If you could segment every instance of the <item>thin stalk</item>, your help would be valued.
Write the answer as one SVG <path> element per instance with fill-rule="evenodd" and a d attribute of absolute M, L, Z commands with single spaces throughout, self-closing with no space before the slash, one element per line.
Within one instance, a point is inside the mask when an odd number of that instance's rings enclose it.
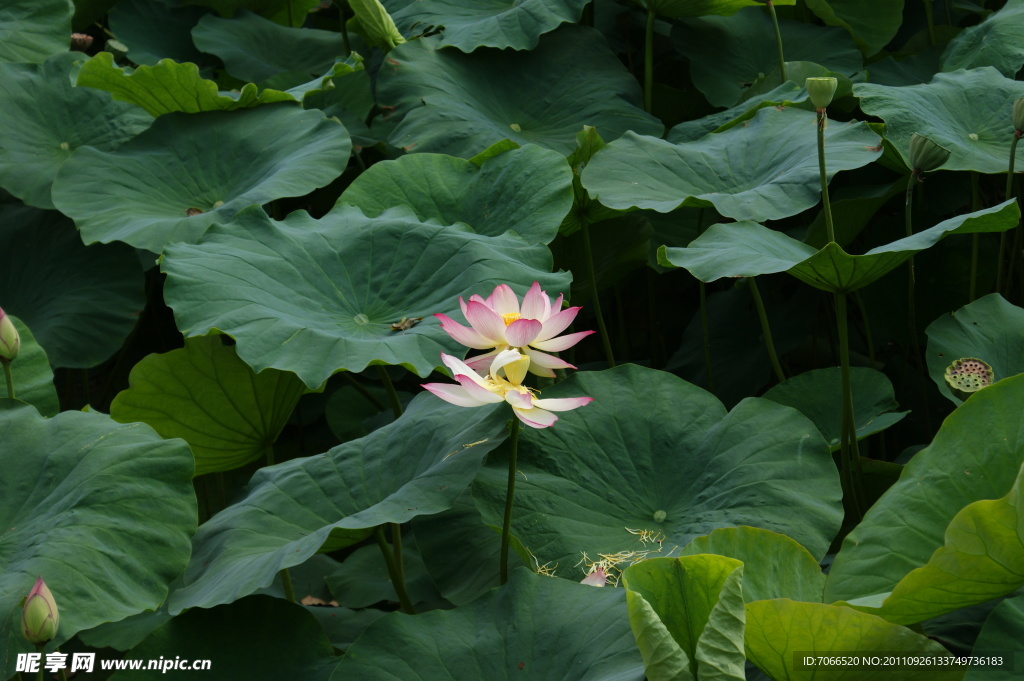
<path fill-rule="evenodd" d="M 835 233 L 829 198 L 826 168 L 824 132 L 827 124 L 827 115 L 825 109 L 818 109 L 817 134 L 819 169 L 822 198 L 828 238 L 830 242 L 835 242 Z"/>
<path fill-rule="evenodd" d="M 295 27 L 294 22 L 292 10 L 292 0 L 287 0 L 288 25 L 289 27 L 293 28 Z"/>
<path fill-rule="evenodd" d="M 774 372 L 779 383 L 785 382 L 786 378 L 778 359 L 763 302 L 755 277 L 750 277 L 747 279 L 754 300 L 761 325 L 766 347 Z"/>
<path fill-rule="evenodd" d="M 402 415 L 402 407 L 396 390 L 384 366 L 382 365 L 377 365 L 378 374 L 386 389 L 392 411 L 396 419 Z"/>
<path fill-rule="evenodd" d="M 1016 130 L 1011 145 L 1006 187 L 1004 200 L 1009 200 L 1012 196 L 1015 161 L 1015 156 L 1017 144 L 1020 138 L 1020 132 Z M 1000 234 L 1000 241 L 997 264 L 996 292 L 1002 293 L 1003 289 L 1003 270 L 1007 244 L 1007 234 L 1005 231 Z"/>
<path fill-rule="evenodd" d="M 598 295 L 596 274 L 589 230 L 591 225 L 585 224 L 581 230 L 584 244 L 585 256 L 590 286 L 590 290 L 598 325 L 607 361 L 611 369 L 616 366 L 608 332 L 605 323 Z"/>
<path fill-rule="evenodd" d="M 644 108 L 646 112 L 650 113 L 652 109 L 653 65 L 653 48 L 655 13 L 652 6 L 648 6 L 647 12 L 645 38 L 644 71 Z"/>
<path fill-rule="evenodd" d="M 3 367 L 7 391 L 8 398 L 15 399 L 15 393 L 13 377 L 11 367 L 11 360 L 1 359 L 0 363 Z"/>
<path fill-rule="evenodd" d="M 346 3 L 342 0 L 335 0 L 335 4 L 338 9 L 339 15 L 340 31 L 342 38 L 344 52 L 347 57 L 351 52 L 351 48 L 350 41 L 347 29 L 347 22 L 345 16 L 345 9 Z"/>
<path fill-rule="evenodd" d="M 872 368 L 876 368 L 875 352 L 872 333 L 868 315 L 862 298 L 858 291 L 854 291 L 854 299 L 858 307 L 861 316 L 864 333 L 864 337 L 868 350 L 870 363 Z"/>
<path fill-rule="evenodd" d="M 916 330 L 915 289 L 915 271 L 914 258 L 912 255 L 908 260 L 908 317 L 911 339 L 911 343 L 916 360 L 918 349 Z M 918 172 L 914 171 L 910 175 L 906 189 L 905 210 L 905 234 L 908 238 L 913 234 L 912 219 L 912 206 L 914 186 L 920 181 Z"/>
<path fill-rule="evenodd" d="M 978 253 L 979 243 L 979 234 L 972 234 L 972 241 L 971 257 L 970 266 L 969 295 L 969 302 L 973 302 L 976 298 L 977 286 Z M 981 203 L 979 181 L 979 177 L 977 172 L 971 172 L 971 208 L 972 212 L 979 211 Z M 1002 261 L 1002 255 L 1000 252 L 1000 264 Z"/>
<path fill-rule="evenodd" d="M 699 292 L 700 302 L 699 309 L 702 331 L 703 351 L 709 392 L 715 393 L 715 391 L 710 350 L 710 336 L 706 300 L 706 285 L 703 281 L 699 281 Z M 698 212 L 697 221 L 699 234 L 703 234 L 705 230 L 704 221 L 704 208 L 700 208 Z"/>
<path fill-rule="evenodd" d="M 401 528 L 401 524 L 397 523 L 390 523 L 391 531 L 392 543 L 397 572 L 400 580 L 404 585 L 405 580 Z"/>
<path fill-rule="evenodd" d="M 382 402 L 370 392 L 351 375 L 351 372 L 346 371 L 342 373 L 343 378 L 365 398 L 380 411 L 384 411 L 388 408 L 386 404 Z"/>
<path fill-rule="evenodd" d="M 41 661 L 38 669 L 37 676 L 37 681 L 45 681 L 44 671 L 44 667 Z M 39 653 L 41 657 L 45 658 L 44 653 L 44 646 L 40 644 L 37 644 L 36 647 L 37 652 Z"/>
<path fill-rule="evenodd" d="M 378 525 L 375 531 L 375 536 L 379 547 L 381 551 L 391 580 L 400 604 L 404 612 L 408 614 L 416 614 L 415 610 L 411 602 L 407 593 L 405 583 L 400 574 L 396 565 L 394 555 L 386 540 L 383 525 Z"/>
<path fill-rule="evenodd" d="M 935 26 L 932 0 L 923 0 L 924 7 L 927 20 L 927 25 L 928 29 L 930 46 L 934 47 L 937 43 L 936 31 Z"/>
<path fill-rule="evenodd" d="M 285 596 L 289 601 L 294 603 L 297 602 L 294 591 L 293 584 L 291 579 L 289 570 L 285 568 L 279 571 Z"/>
<path fill-rule="evenodd" d="M 775 9 L 772 0 L 768 0 L 766 3 L 771 17 L 774 29 L 778 55 L 779 66 L 781 77 L 781 82 L 785 83 L 788 80 L 785 62 L 782 39 Z"/>
<path fill-rule="evenodd" d="M 835 293 L 835 302 L 841 371 L 842 395 L 840 448 L 843 477 L 847 480 L 851 506 L 858 522 L 863 516 L 862 487 L 863 483 L 856 437 L 850 371 L 849 346 L 846 299 L 846 293 Z"/>
<path fill-rule="evenodd" d="M 514 417 L 511 422 L 510 429 L 510 436 L 511 448 L 509 459 L 508 477 L 505 508 L 501 541 L 499 576 L 500 585 L 504 585 L 508 578 L 508 555 L 513 504 L 514 500 L 515 479 L 517 472 L 517 454 L 520 425 L 518 417 Z"/>

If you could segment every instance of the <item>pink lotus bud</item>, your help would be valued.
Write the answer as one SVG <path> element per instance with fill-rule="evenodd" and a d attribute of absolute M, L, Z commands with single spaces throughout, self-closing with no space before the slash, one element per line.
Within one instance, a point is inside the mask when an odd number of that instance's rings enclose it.
<path fill-rule="evenodd" d="M 59 613 L 52 594 L 46 585 L 42 577 L 39 577 L 25 601 L 22 616 L 22 633 L 26 640 L 34 644 L 44 644 L 55 637 L 59 623 Z"/>
<path fill-rule="evenodd" d="M 19 334 L 9 316 L 0 307 L 0 361 L 4 361 L 8 362 L 14 359 L 18 355 L 21 343 Z"/>

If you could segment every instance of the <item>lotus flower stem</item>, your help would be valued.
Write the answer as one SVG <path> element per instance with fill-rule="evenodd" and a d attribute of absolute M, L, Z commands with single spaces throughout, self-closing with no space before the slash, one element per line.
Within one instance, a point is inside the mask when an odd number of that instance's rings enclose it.
<path fill-rule="evenodd" d="M 969 289 L 969 302 L 973 302 L 976 297 L 977 285 L 978 252 L 979 248 L 979 234 L 972 234 L 972 240 Z M 971 172 L 971 206 L 972 213 L 980 210 L 981 203 L 980 194 L 979 180 L 977 172 Z M 999 258 L 999 263 L 1002 264 L 1002 251 L 1000 251 Z"/>
<path fill-rule="evenodd" d="M 785 62 L 782 39 L 776 12 L 772 0 L 768 0 L 766 3 L 773 24 L 778 54 L 779 67 L 781 76 L 781 82 L 784 83 L 788 80 Z"/>
<path fill-rule="evenodd" d="M 499 582 L 502 586 L 508 581 L 508 552 L 509 548 L 512 513 L 514 498 L 515 481 L 517 473 L 517 455 L 520 426 L 519 419 L 513 418 L 510 424 L 510 451 L 506 499 L 502 532 L 499 569 Z"/>
<path fill-rule="evenodd" d="M 591 294 L 600 334 L 606 357 L 609 367 L 614 368 L 616 365 L 607 328 L 603 316 L 598 294 L 596 274 L 590 236 L 590 225 L 586 224 L 581 230 L 583 239 Z"/>
<path fill-rule="evenodd" d="M 747 278 L 757 311 L 764 337 L 765 343 L 774 372 L 779 383 L 785 382 L 786 378 L 779 361 L 775 348 L 771 331 L 760 292 L 756 280 L 756 276 Z"/>
<path fill-rule="evenodd" d="M 829 198 L 825 154 L 825 145 L 824 134 L 827 123 L 827 116 L 825 108 L 820 108 L 817 112 L 818 117 L 817 128 L 817 134 L 819 169 L 823 208 L 829 242 L 835 242 L 835 233 Z"/>
<path fill-rule="evenodd" d="M 281 578 L 283 590 L 287 599 L 288 600 L 293 603 L 297 602 L 294 591 L 293 584 L 291 579 L 289 570 L 286 568 L 279 570 L 279 575 Z"/>
<path fill-rule="evenodd" d="M 293 15 L 292 10 L 292 0 L 287 0 L 287 3 L 288 25 L 291 29 L 295 27 Z"/>
<path fill-rule="evenodd" d="M 384 366 L 382 365 L 377 365 L 377 369 L 379 377 L 386 389 L 391 408 L 396 419 L 400 417 L 403 412 L 400 400 L 396 390 Z"/>
<path fill-rule="evenodd" d="M 1016 149 L 1020 136 L 1016 130 L 1011 144 L 1005 195 L 1005 200 L 1009 200 L 1013 194 L 1013 183 L 1015 163 L 1015 157 Z M 1002 292 L 1003 288 L 1003 270 L 1006 253 L 1007 238 L 1005 230 L 1000 236 L 1000 241 L 997 264 L 996 292 Z"/>
<path fill-rule="evenodd" d="M 409 614 L 417 614 L 408 595 L 404 579 L 398 569 L 393 551 L 386 541 L 384 530 L 384 524 L 377 526 L 375 530 L 375 537 L 382 554 L 391 580 L 400 604 L 403 611 Z"/>
<path fill-rule="evenodd" d="M 393 550 L 397 572 L 400 580 L 404 585 L 405 577 L 402 542 L 401 527 L 401 523 L 390 523 Z"/>
<path fill-rule="evenodd" d="M 11 362 L 7 360 L 0 360 L 0 364 L 2 364 L 5 378 L 8 398 L 15 399 L 15 394 L 13 377 L 11 367 Z"/>
<path fill-rule="evenodd" d="M 44 668 L 41 663 L 37 675 L 37 681 L 45 681 Z M 37 644 L 36 647 L 37 652 L 45 659 L 45 646 L 42 644 Z"/>
<path fill-rule="evenodd" d="M 842 474 L 847 486 L 846 494 L 850 497 L 850 508 L 854 513 L 858 522 L 863 516 L 864 511 L 863 500 L 863 481 L 857 441 L 850 374 L 850 365 L 846 294 L 836 292 L 835 301 L 841 371 L 842 397 L 840 443 Z"/>
<path fill-rule="evenodd" d="M 700 304 L 699 309 L 702 331 L 703 350 L 708 386 L 708 390 L 713 393 L 715 392 L 715 386 L 713 378 L 712 364 L 710 350 L 710 339 L 709 326 L 706 301 L 706 285 L 704 281 L 699 281 L 699 292 Z M 700 208 L 698 212 L 697 220 L 699 235 L 704 233 L 705 229 L 704 222 L 704 208 Z"/>
<path fill-rule="evenodd" d="M 937 43 L 932 0 L 923 0 L 924 9 L 926 15 L 930 46 L 934 47 Z"/>
<path fill-rule="evenodd" d="M 908 260 L 908 320 L 911 339 L 911 345 L 917 358 L 918 349 L 916 327 L 915 282 L 915 269 L 914 258 L 912 255 Z M 920 174 L 915 170 L 910 175 L 906 189 L 905 210 L 905 231 L 907 238 L 913 234 L 912 219 L 912 207 L 914 186 L 920 181 Z"/>
<path fill-rule="evenodd" d="M 873 339 L 870 323 L 865 305 L 859 291 L 854 291 L 854 299 L 858 307 L 861 316 L 864 333 L 864 339 L 868 350 L 870 363 L 872 368 L 876 368 L 875 352 L 874 348 Z"/>
<path fill-rule="evenodd" d="M 346 57 L 351 53 L 351 47 L 347 27 L 347 22 L 345 16 L 345 11 L 346 3 L 342 0 L 334 0 L 334 3 L 338 10 L 339 14 L 340 31 L 342 39 L 344 53 Z"/>
<path fill-rule="evenodd" d="M 644 72 L 644 110 L 650 114 L 652 107 L 653 69 L 653 49 L 654 33 L 655 13 L 653 8 L 648 0 L 645 37 Z"/>

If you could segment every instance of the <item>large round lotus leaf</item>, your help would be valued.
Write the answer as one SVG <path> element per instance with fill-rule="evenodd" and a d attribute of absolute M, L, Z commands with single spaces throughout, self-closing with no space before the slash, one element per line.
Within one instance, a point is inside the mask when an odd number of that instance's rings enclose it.
<path fill-rule="evenodd" d="M 711 133 L 723 131 L 729 127 L 734 127 L 738 121 L 750 120 L 761 108 L 780 106 L 803 108 L 813 107 L 804 88 L 790 80 L 765 93 L 749 98 L 729 109 L 710 114 L 701 118 L 683 122 L 671 128 L 665 139 L 674 144 L 695 141 Z"/>
<path fill-rule="evenodd" d="M 306 681 L 327 681 L 336 663 L 331 645 L 317 620 L 300 606 L 278 598 L 258 595 L 239 602 L 210 610 L 198 609 L 174 618 L 152 633 L 129 653 L 129 657 L 172 663 L 179 659 L 210 661 L 209 670 L 161 668 L 160 679 L 194 681 L 195 677 L 214 676 L 220 681 L 249 681 L 253 679 L 302 679 Z M 156 671 L 142 669 L 138 671 L 118 671 L 110 677 L 111 681 L 149 681 L 157 675 Z"/>
<path fill-rule="evenodd" d="M 902 681 L 960 681 L 964 670 L 953 663 L 952 655 L 938 643 L 905 627 L 890 623 L 880 617 L 844 607 L 819 603 L 805 603 L 782 599 L 755 601 L 746 606 L 745 646 L 748 659 L 774 679 L 830 681 L 887 681 L 897 677 Z M 864 655 L 873 657 L 926 655 L 930 657 L 946 658 L 946 663 L 910 665 L 900 666 L 832 664 L 808 666 L 803 664 L 804 658 L 829 655 L 845 656 Z"/>
<path fill-rule="evenodd" d="M 321 0 L 189 0 L 189 3 L 213 8 L 223 17 L 230 17 L 239 13 L 239 10 L 246 11 L 252 11 L 277 23 L 288 26 L 301 26 L 312 9 L 319 4 Z"/>
<path fill-rule="evenodd" d="M 534 681 L 641 681 L 644 677 L 643 664 L 628 623 L 624 590 L 606 588 L 602 589 L 537 575 L 523 568 L 512 572 L 508 584 L 454 610 L 437 610 L 411 617 L 396 612 L 378 620 L 350 647 L 330 678 L 334 681 L 395 681 L 509 681 L 527 679 Z"/>
<path fill-rule="evenodd" d="M 8 315 L 13 322 L 19 334 L 21 345 L 17 358 L 11 364 L 11 369 L 16 399 L 32 404 L 43 416 L 55 416 L 60 410 L 59 399 L 53 381 L 53 374 L 45 352 L 36 341 L 34 336 L 25 324 L 12 315 Z M 8 393 L 5 381 L 0 381 L 0 396 L 6 397 Z"/>
<path fill-rule="evenodd" d="M 134 106 L 113 100 L 107 93 L 72 87 L 68 73 L 76 59 L 83 58 L 82 54 L 66 52 L 55 56 L 40 65 L 0 63 L 0 126 L 5 132 L 0 137 L 0 186 L 27 203 L 42 208 L 54 208 L 49 192 L 58 170 L 79 147 L 88 146 L 110 152 L 151 125 L 152 119 Z"/>
<path fill-rule="evenodd" d="M 261 469 L 253 477 L 242 498 L 205 523 L 195 537 L 192 560 L 185 574 L 185 585 L 171 595 L 170 611 L 175 614 L 194 606 L 209 607 L 233 601 L 271 584 L 279 570 L 301 564 L 316 553 L 336 550 L 363 540 L 380 523 L 403 523 L 418 515 L 436 513 L 449 508 L 475 476 L 485 455 L 504 440 L 509 411 L 501 405 L 470 409 L 455 407 L 425 393 L 415 399 L 401 418 L 361 439 L 340 445 L 325 453 Z"/>
<path fill-rule="evenodd" d="M 975 69 L 936 74 L 930 83 L 898 87 L 867 83 L 856 84 L 854 90 L 864 112 L 886 121 L 885 136 L 899 152 L 905 162 L 909 164 L 909 149 L 911 137 L 915 133 L 926 136 L 950 150 L 951 154 L 942 170 L 972 170 L 984 173 L 1007 173 L 1010 147 L 1013 138 L 1012 113 L 1013 102 L 1024 95 L 1024 83 L 1003 77 L 994 67 L 984 67 Z"/>
<path fill-rule="evenodd" d="M 108 23 L 111 30 L 128 49 L 127 56 L 134 64 L 151 66 L 163 59 L 171 59 L 178 62 L 191 62 L 201 65 L 208 65 L 212 58 L 198 50 L 192 41 L 191 30 L 203 16 L 209 13 L 210 9 L 189 5 L 183 5 L 177 0 L 120 0 L 108 15 Z"/>
<path fill-rule="evenodd" d="M 5 204 L 0 208 L 0 306 L 27 323 L 54 367 L 88 368 L 103 362 L 116 352 L 134 326 L 145 303 L 143 274 L 133 250 L 121 244 L 84 246 L 71 220 L 54 211 L 45 211 L 14 204 Z"/>
<path fill-rule="evenodd" d="M 260 82 L 282 73 L 304 74 L 306 80 L 327 70 L 337 61 L 346 55 L 342 33 L 304 28 L 288 28 L 243 9 L 234 18 L 226 19 L 211 15 L 203 17 L 192 31 L 193 41 L 202 51 L 220 57 L 231 75 L 252 82 Z"/>
<path fill-rule="evenodd" d="M 400 31 L 406 35 L 421 33 L 429 26 L 443 27 L 439 43 L 443 47 L 454 47 L 468 53 L 479 47 L 491 47 L 500 49 L 529 50 L 536 47 L 541 35 L 553 31 L 563 23 L 578 21 L 587 0 L 489 0 L 485 2 L 468 2 L 457 0 L 424 0 L 408 3 L 391 14 Z"/>
<path fill-rule="evenodd" d="M 994 67 L 1011 80 L 1024 64 L 1024 0 L 1008 0 L 1001 10 L 991 14 L 980 24 L 965 29 L 950 41 L 942 55 L 942 71 L 952 71 L 987 66 Z"/>
<path fill-rule="evenodd" d="M 833 451 L 840 448 L 842 390 L 840 367 L 831 367 L 806 372 L 792 377 L 768 390 L 762 397 L 798 410 L 813 421 Z M 902 419 L 908 412 L 895 412 L 898 407 L 892 384 L 886 375 L 873 369 L 861 367 L 852 367 L 850 375 L 857 439 L 861 439 L 884 430 Z"/>
<path fill-rule="evenodd" d="M 758 6 L 764 6 L 760 0 L 653 0 L 650 4 L 658 15 L 671 18 L 692 17 L 711 15 L 730 16 L 747 7 Z M 796 5 L 795 0 L 776 0 L 775 6 Z"/>
<path fill-rule="evenodd" d="M 301 196 L 332 181 L 344 170 L 352 146 L 345 128 L 336 122 L 327 119 L 319 112 L 282 104 L 231 112 L 173 113 L 159 117 L 149 129 L 110 154 L 86 147 L 75 152 L 58 175 L 52 195 L 57 208 L 75 220 L 86 243 L 121 241 L 159 253 L 167 243 L 197 240 L 213 222 L 230 220 L 241 208 L 289 196 Z"/>
<path fill-rule="evenodd" d="M 592 197 L 606 206 L 619 209 L 640 208 L 668 213 L 681 206 L 714 207 L 720 214 L 739 220 L 773 220 L 795 215 L 819 203 L 821 191 L 814 113 L 790 108 L 765 108 L 743 125 L 687 143 L 676 145 L 660 139 L 628 133 L 599 152 L 582 173 L 582 183 Z M 864 122 L 843 124 L 832 120 L 825 133 L 827 168 L 830 178 L 838 171 L 863 167 L 881 155 L 880 138 Z"/>
<path fill-rule="evenodd" d="M 573 174 L 564 156 L 549 150 L 530 145 L 490 157 L 479 163 L 440 154 L 410 154 L 393 161 L 384 161 L 373 165 L 350 185 L 338 201 L 356 206 L 373 218 L 393 206 L 409 206 L 421 220 L 435 219 L 444 224 L 465 223 L 478 233 L 494 236 L 512 230 L 531 243 L 550 243 L 558 233 L 559 226 L 573 204 Z"/>
<path fill-rule="evenodd" d="M 690 73 L 694 84 L 713 105 L 728 107 L 735 105 L 758 77 L 778 68 L 778 49 L 772 22 L 761 3 L 757 6 L 745 9 L 730 17 L 712 16 L 690 19 L 680 23 L 673 31 L 673 42 L 677 50 L 689 59 Z M 807 61 L 816 63 L 832 71 L 850 75 L 862 70 L 862 56 L 850 37 L 842 28 L 826 27 L 780 19 L 779 24 L 786 59 L 790 61 Z"/>
<path fill-rule="evenodd" d="M 793 536 L 817 557 L 823 556 L 839 527 L 842 515 L 839 476 L 826 445 L 812 423 L 795 410 L 765 400 L 748 397 L 729 413 L 713 395 L 668 373 L 627 365 L 603 372 L 578 372 L 564 382 L 544 390 L 544 397 L 591 396 L 595 400 L 584 408 L 563 413 L 554 427 L 522 433 L 518 466 L 523 474 L 517 482 L 512 530 L 541 563 L 557 564 L 562 575 L 580 561 L 584 551 L 593 561 L 601 554 L 670 550 L 722 526 L 751 525 Z M 500 526 L 505 496 L 506 468 L 499 465 L 482 471 L 473 490 L 486 522 Z"/>
<path fill-rule="evenodd" d="M 80 67 L 76 82 L 77 86 L 108 91 L 118 100 L 138 105 L 153 117 L 177 111 L 189 113 L 247 108 L 261 104 L 283 101 L 298 101 L 291 94 L 274 90 L 259 91 L 253 83 L 245 84 L 237 94 L 221 94 L 216 82 L 201 78 L 197 64 L 191 63 L 178 63 L 166 58 L 153 66 L 141 66 L 129 72 L 117 67 L 110 52 L 101 52 Z"/>
<path fill-rule="evenodd" d="M 67 51 L 71 29 L 71 20 L 74 9 L 72 0 L 5 0 L 0 7 L 0 62 L 23 62 L 38 63 L 57 53 Z"/>
<path fill-rule="evenodd" d="M 380 548 L 374 543 L 360 548 L 347 557 L 325 581 L 335 600 L 343 607 L 356 608 L 366 608 L 378 603 L 396 601 L 396 593 Z M 414 542 L 409 542 L 407 533 L 402 552 L 403 570 L 405 575 L 407 591 L 414 606 L 424 602 L 438 602 L 441 598 L 427 573 Z"/>
<path fill-rule="evenodd" d="M 903 0 L 807 0 L 807 7 L 828 25 L 842 27 L 848 30 L 863 53 L 869 57 L 879 52 L 895 36 L 903 21 Z"/>
<path fill-rule="evenodd" d="M 981 359 L 991 366 L 996 381 L 1024 372 L 1024 310 L 1013 305 L 997 294 L 989 294 L 963 307 L 948 316 L 940 317 L 927 328 L 926 333 L 928 337 L 927 358 L 929 373 L 941 393 L 958 405 L 963 401 L 954 395 L 944 377 L 946 368 L 959 358 L 972 357 Z"/>
<path fill-rule="evenodd" d="M 1020 642 L 1024 637 L 1024 596 L 1019 595 L 999 603 L 988 616 L 975 643 L 972 654 L 976 656 L 989 655 L 994 651 L 1015 651 Z M 964 677 L 964 681 L 1012 681 L 1020 676 L 1020 670 L 1013 658 L 1017 656 L 1011 652 L 1009 666 L 997 670 L 980 666 L 969 669 Z"/>
<path fill-rule="evenodd" d="M 684 248 L 662 247 L 659 251 L 659 263 L 666 267 L 674 266 L 685 268 L 701 281 L 710 282 L 725 277 L 747 277 L 786 271 L 813 287 L 832 292 L 851 292 L 868 285 L 894 269 L 918 252 L 928 248 L 950 234 L 1000 232 L 1015 228 L 1020 218 L 1019 207 L 1014 199 L 993 207 L 948 219 L 931 228 L 872 249 L 863 255 L 849 255 L 834 241 L 819 250 L 779 232 L 750 221 L 713 225 L 700 237 Z"/>
<path fill-rule="evenodd" d="M 145 424 L 120 425 L 100 414 L 67 411 L 46 420 L 32 406 L 0 399 L 0 524 L 5 528 L 0 553 L 0 672 L 13 673 L 14 654 L 30 649 L 21 636 L 19 603 L 28 593 L 38 576 L 43 576 L 60 609 L 60 627 L 49 651 L 82 630 L 158 607 L 167 594 L 167 585 L 184 567 L 189 557 L 189 539 L 196 527 L 196 503 L 192 485 L 192 457 L 184 442 L 163 440 Z"/>
<path fill-rule="evenodd" d="M 358 372 L 373 364 L 401 365 L 425 378 L 440 362 L 440 352 L 465 352 L 441 328 L 433 313 L 461 317 L 457 298 L 490 293 L 497 284 L 508 283 L 522 295 L 535 280 L 551 293 L 569 291 L 569 274 L 550 274 L 551 254 L 543 245 L 530 246 L 515 235 L 489 237 L 473 233 L 468 228 L 421 222 L 405 208 L 395 208 L 376 218 L 368 218 L 357 208 L 341 204 L 318 221 L 299 210 L 280 223 L 272 221 L 257 207 L 241 213 L 232 224 L 215 226 L 199 245 L 177 244 L 168 248 L 161 268 L 168 274 L 165 295 L 185 336 L 204 335 L 215 329 L 235 337 L 238 356 L 257 371 L 270 367 L 294 372 L 312 389 L 340 370 Z M 424 319 L 405 331 L 392 328 L 403 319 Z"/>
<path fill-rule="evenodd" d="M 638 84 L 609 49 L 600 32 L 571 24 L 543 37 L 538 47 L 528 52 L 479 51 L 471 55 L 440 49 L 435 38 L 410 41 L 393 49 L 380 70 L 377 95 L 380 107 L 393 110 L 387 118 L 402 119 L 389 138 L 389 142 L 408 151 L 445 153 L 468 158 L 499 141 L 507 138 L 519 144 L 535 143 L 567 155 L 575 149 L 575 137 L 583 125 L 595 126 L 604 140 L 616 139 L 629 129 L 648 135 L 661 135 L 663 124 L 637 106 L 642 95 Z"/>
<path fill-rule="evenodd" d="M 287 422 L 306 386 L 293 374 L 270 369 L 257 374 L 236 356 L 234 347 L 226 345 L 218 335 L 187 339 L 184 348 L 158 355 L 150 355 L 135 365 L 129 378 L 129 387 L 117 395 L 110 407 L 111 418 L 123 423 L 145 422 L 165 438 L 181 438 L 190 444 L 196 461 L 195 475 L 234 469 L 272 453 L 275 440 Z"/>
<path fill-rule="evenodd" d="M 826 601 L 847 600 L 888 592 L 910 571 L 927 563 L 935 550 L 942 546 L 945 529 L 961 509 L 974 501 L 1004 497 L 1010 489 L 1024 460 L 1024 432 L 1021 428 L 1021 405 L 1024 401 L 1024 376 L 1016 376 L 999 382 L 978 392 L 946 418 L 931 444 L 916 454 L 905 467 L 900 479 L 869 509 L 862 522 L 847 536 L 832 566 L 826 586 Z"/>

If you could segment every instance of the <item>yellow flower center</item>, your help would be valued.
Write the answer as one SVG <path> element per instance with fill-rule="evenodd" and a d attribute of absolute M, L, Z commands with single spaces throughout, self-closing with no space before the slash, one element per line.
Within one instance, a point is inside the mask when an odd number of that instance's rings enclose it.
<path fill-rule="evenodd" d="M 507 313 L 502 315 L 503 320 L 506 326 L 510 325 L 513 322 L 519 319 L 522 316 L 518 313 Z"/>

